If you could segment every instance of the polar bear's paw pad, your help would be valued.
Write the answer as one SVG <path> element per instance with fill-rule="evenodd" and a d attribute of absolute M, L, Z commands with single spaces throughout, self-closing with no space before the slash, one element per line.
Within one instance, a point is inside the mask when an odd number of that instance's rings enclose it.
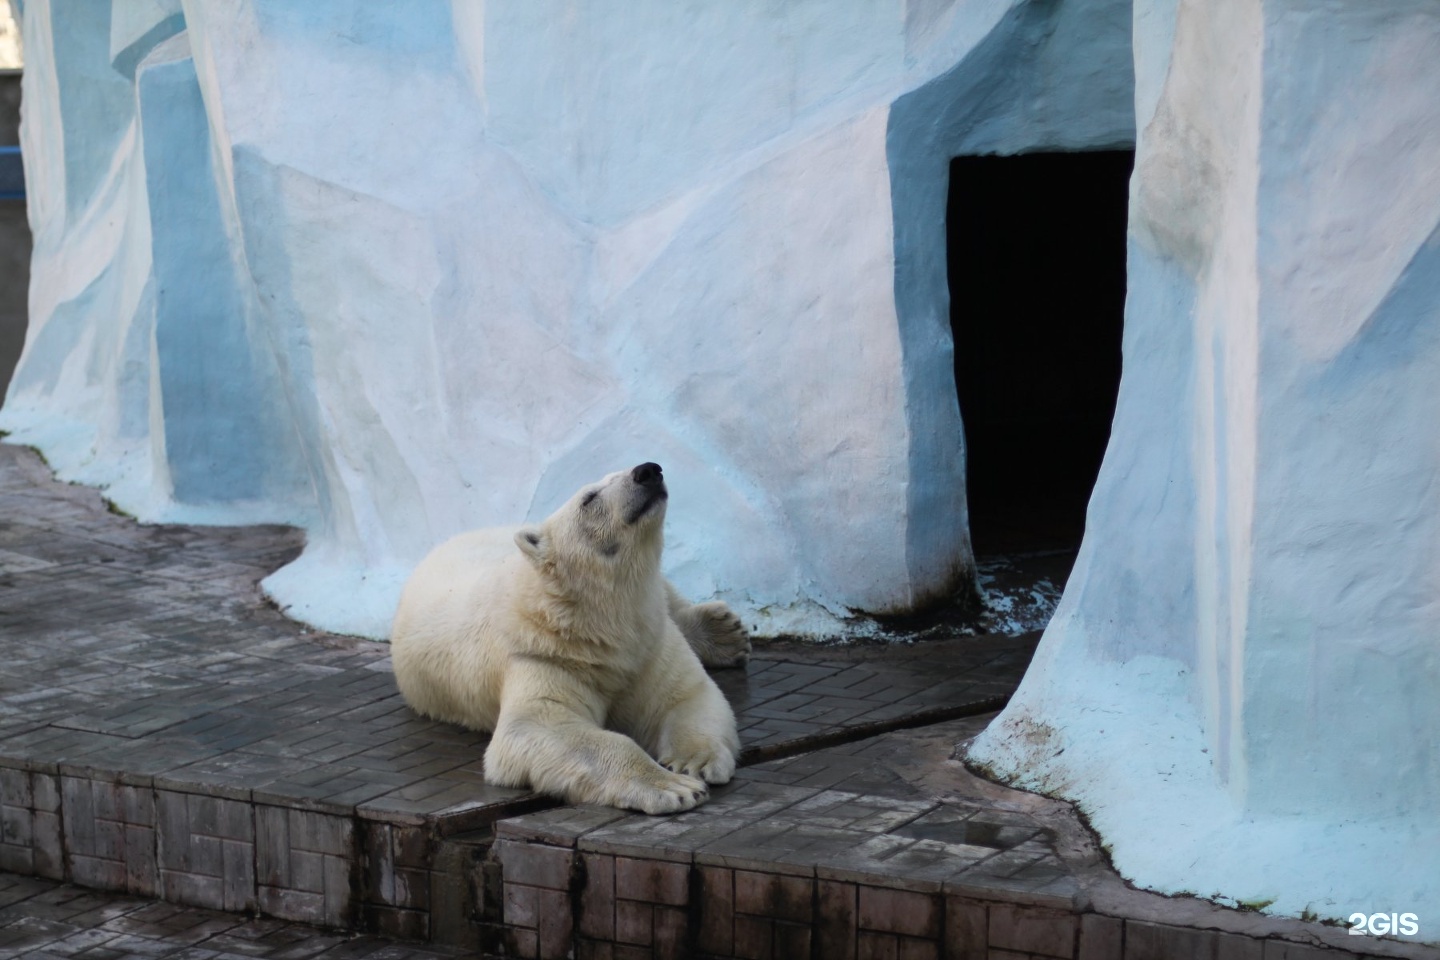
<path fill-rule="evenodd" d="M 738 666 L 746 662 L 751 651 L 751 640 L 740 618 L 723 602 L 713 601 L 694 606 L 695 622 L 713 649 L 708 666 Z"/>
<path fill-rule="evenodd" d="M 641 811 L 648 814 L 668 814 L 692 809 L 709 798 L 708 788 L 703 781 L 694 777 L 668 771 L 661 771 L 654 776 L 633 782 L 616 805 Z"/>

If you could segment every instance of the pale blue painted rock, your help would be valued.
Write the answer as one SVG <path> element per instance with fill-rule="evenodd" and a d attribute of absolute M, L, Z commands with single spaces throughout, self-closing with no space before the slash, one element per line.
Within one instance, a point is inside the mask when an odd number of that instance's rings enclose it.
<path fill-rule="evenodd" d="M 433 544 L 462 529 L 541 517 L 595 473 L 650 459 L 665 465 L 671 488 L 668 571 L 690 595 L 725 597 L 764 633 L 856 630 L 853 611 L 901 611 L 951 590 L 971 573 L 959 417 L 952 371 L 943 235 L 949 158 L 957 153 L 1125 145 L 1133 139 L 1129 6 L 1120 0 L 728 3 L 514 4 L 260 0 L 26 0 L 26 147 L 37 236 L 32 328 L 0 425 L 43 449 L 62 476 L 103 486 L 121 506 L 151 520 L 290 520 L 310 530 L 305 555 L 265 583 L 292 615 L 334 630 L 384 637 L 403 576 Z"/>
<path fill-rule="evenodd" d="M 1138 155 L 1132 193 L 1125 368 L 1110 447 L 1090 504 L 1085 546 L 1024 685 L 970 755 L 1020 785 L 1077 800 L 1110 847 L 1120 872 L 1146 887 L 1269 905 L 1270 912 L 1344 919 L 1354 912 L 1418 913 L 1422 940 L 1440 940 L 1440 823 L 1440 432 L 1440 7 L 1428 0 L 1315 4 L 1286 0 L 1252 4 L 1187 0 L 1136 4 Z"/>

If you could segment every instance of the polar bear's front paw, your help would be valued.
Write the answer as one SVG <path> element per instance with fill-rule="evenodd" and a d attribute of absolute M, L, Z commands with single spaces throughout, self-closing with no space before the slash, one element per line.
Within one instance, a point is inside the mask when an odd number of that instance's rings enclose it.
<path fill-rule="evenodd" d="M 741 666 L 746 662 L 751 651 L 751 640 L 739 617 L 723 602 L 711 601 L 693 606 L 694 623 L 706 642 L 696 646 L 709 646 L 708 654 L 701 657 L 706 666 L 717 667 L 728 667 Z"/>
<path fill-rule="evenodd" d="M 730 782 L 736 766 L 735 754 L 725 745 L 712 745 L 689 751 L 682 755 L 664 756 L 659 762 L 669 770 L 682 774 L 703 779 L 708 784 L 724 784 Z"/>
<path fill-rule="evenodd" d="M 701 779 L 671 771 L 659 770 L 653 774 L 633 781 L 621 796 L 615 805 L 638 810 L 648 814 L 666 814 L 689 810 L 708 799 L 708 787 Z"/>

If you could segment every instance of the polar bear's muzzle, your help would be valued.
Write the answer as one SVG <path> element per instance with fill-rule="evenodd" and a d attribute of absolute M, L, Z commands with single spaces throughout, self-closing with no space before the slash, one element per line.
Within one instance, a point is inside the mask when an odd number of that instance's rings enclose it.
<path fill-rule="evenodd" d="M 665 502 L 668 498 L 668 492 L 664 484 L 662 468 L 657 463 L 647 462 L 635 466 L 630 472 L 630 480 L 638 488 L 636 500 L 624 519 L 626 523 L 632 525 L 651 512 L 656 505 Z"/>

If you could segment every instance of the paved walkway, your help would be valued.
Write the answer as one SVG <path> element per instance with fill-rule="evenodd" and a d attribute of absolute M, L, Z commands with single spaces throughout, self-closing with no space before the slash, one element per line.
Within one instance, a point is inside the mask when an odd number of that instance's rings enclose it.
<path fill-rule="evenodd" d="M 561 944 L 574 942 L 579 957 L 680 956 L 775 958 L 953 957 L 998 960 L 1354 960 L 1378 957 L 1438 958 L 1440 950 L 1414 943 L 1350 936 L 1341 928 L 1230 909 L 1192 897 L 1171 898 L 1132 889 L 1110 868 L 1098 842 L 1069 804 L 1001 786 L 973 775 L 956 759 L 993 714 L 902 730 L 741 769 L 732 784 L 715 790 L 709 804 L 662 820 L 598 807 L 563 807 L 499 821 L 494 855 L 504 866 L 508 944 L 520 955 L 562 956 Z M 606 951 L 614 943 L 640 952 Z"/>
<path fill-rule="evenodd" d="M 1348 937 L 1340 930 L 1131 891 L 1113 872 L 1069 806 L 975 779 L 953 757 L 1012 691 L 1033 652 L 1035 636 L 964 636 L 899 646 L 761 644 L 747 669 L 717 675 L 739 716 L 747 766 L 698 810 L 663 819 L 577 806 L 483 784 L 483 736 L 414 716 L 397 694 L 384 645 L 312 632 L 282 617 L 259 596 L 258 580 L 297 554 L 302 535 L 280 526 L 233 529 L 144 526 L 107 511 L 96 492 L 55 482 L 34 452 L 0 444 L 0 868 L 22 876 L 1 881 L 0 954 L 44 956 L 438 956 L 447 953 L 334 934 L 339 929 L 520 956 L 972 957 L 1145 960 L 1168 956 L 1281 959 L 1440 955 L 1419 945 Z"/>
<path fill-rule="evenodd" d="M 397 943 L 373 937 L 352 935 L 284 922 L 93 891 L 32 877 L 0 875 L 0 958 L 99 960 L 165 960 L 436 960 L 463 955 L 460 949 Z"/>
<path fill-rule="evenodd" d="M 526 794 L 484 786 L 479 761 L 486 739 L 452 726 L 425 721 L 408 711 L 394 686 L 386 645 L 312 632 L 280 615 L 260 597 L 257 581 L 299 553 L 303 534 L 281 527 L 214 528 L 143 526 L 107 511 L 94 490 L 54 482 L 42 461 L 28 449 L 0 446 L 0 764 L 122 771 L 165 788 L 202 791 L 236 800 L 302 804 L 309 809 L 344 814 L 355 808 L 405 818 L 454 815 L 481 805 L 514 804 Z M 809 744 L 993 708 L 1011 692 L 1033 652 L 1033 636 L 928 644 L 923 653 L 882 658 L 875 647 L 818 652 L 798 645 L 757 651 L 749 668 L 716 675 L 737 709 L 748 758 L 778 756 Z"/>
<path fill-rule="evenodd" d="M 95 490 L 56 482 L 32 450 L 0 446 L 0 868 L 216 909 L 253 909 L 286 919 L 339 926 L 358 924 L 393 935 L 436 936 L 444 900 L 453 926 L 466 909 L 449 894 L 459 862 L 477 851 L 463 836 L 511 814 L 555 804 L 527 792 L 487 786 L 481 768 L 485 737 L 419 718 L 406 708 L 394 685 L 385 645 L 310 631 L 278 614 L 259 594 L 258 580 L 298 554 L 303 535 L 283 527 L 213 528 L 141 525 L 108 510 Z M 795 645 L 757 651 L 747 669 L 718 675 L 737 710 L 748 763 L 891 729 L 994 709 L 1012 691 L 1033 651 L 1034 635 L 928 643 L 924 653 L 884 656 L 879 646 L 821 650 Z"/>

